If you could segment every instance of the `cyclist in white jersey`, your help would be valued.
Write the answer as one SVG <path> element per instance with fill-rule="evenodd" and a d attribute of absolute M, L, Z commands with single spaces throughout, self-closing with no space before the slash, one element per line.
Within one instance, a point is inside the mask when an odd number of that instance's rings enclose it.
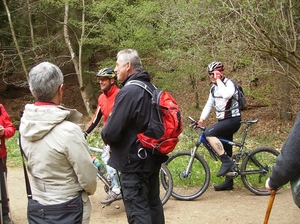
<path fill-rule="evenodd" d="M 217 123 L 207 128 L 205 131 L 206 138 L 210 144 L 220 157 L 222 164 L 217 176 L 223 176 L 230 171 L 234 164 L 231 159 L 232 155 L 232 146 L 226 143 L 222 144 L 222 142 L 217 138 L 222 138 L 227 139 L 233 141 L 233 134 L 237 132 L 240 127 L 241 113 L 239 108 L 238 101 L 233 99 L 233 97 L 237 92 L 233 82 L 229 79 L 225 77 L 223 73 L 224 67 L 221 62 L 213 62 L 209 64 L 207 69 L 210 77 L 210 80 L 213 84 L 210 90 L 210 93 L 206 104 L 201 114 L 198 124 L 203 127 L 203 123 L 209 115 L 212 108 L 215 107 L 216 111 L 216 117 L 219 121 Z M 221 184 L 214 187 L 216 191 L 227 190 L 233 190 L 233 179 L 226 176 L 225 181 Z"/>

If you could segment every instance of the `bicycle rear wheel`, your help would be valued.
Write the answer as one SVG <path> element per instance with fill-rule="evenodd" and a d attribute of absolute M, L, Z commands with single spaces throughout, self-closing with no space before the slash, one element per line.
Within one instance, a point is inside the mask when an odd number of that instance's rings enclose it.
<path fill-rule="evenodd" d="M 172 154 L 166 162 L 167 167 L 171 173 L 173 180 L 173 185 L 172 196 L 177 199 L 182 200 L 193 200 L 197 198 L 203 194 L 207 189 L 209 185 L 210 179 L 210 171 L 209 167 L 207 163 L 199 154 L 195 154 L 195 158 L 193 159 L 191 168 L 189 172 L 186 172 L 189 162 L 191 158 L 191 152 L 187 150 L 183 151 L 180 151 L 174 154 Z"/>
<path fill-rule="evenodd" d="M 160 188 L 160 195 L 161 201 L 164 206 L 171 196 L 173 187 L 173 183 L 172 176 L 169 170 L 166 166 L 167 165 L 162 164 L 160 172 L 160 183 L 161 181 Z"/>
<path fill-rule="evenodd" d="M 247 155 L 243 161 L 241 168 L 241 176 L 243 183 L 248 190 L 253 193 L 259 195 L 270 195 L 270 193 L 266 190 L 265 185 L 266 180 L 271 176 L 272 168 L 276 161 L 276 159 L 279 154 L 277 150 L 267 147 L 260 147 L 253 150 Z"/>

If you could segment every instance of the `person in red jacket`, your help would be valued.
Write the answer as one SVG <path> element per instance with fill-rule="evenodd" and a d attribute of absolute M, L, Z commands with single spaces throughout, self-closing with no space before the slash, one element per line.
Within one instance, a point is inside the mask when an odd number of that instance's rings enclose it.
<path fill-rule="evenodd" d="M 1 193 L 1 197 L 2 215 L 1 220 L 3 220 L 4 221 L 0 223 L 9 224 L 13 224 L 13 221 L 10 219 L 9 214 L 9 205 L 6 180 L 7 176 L 7 167 L 6 163 L 7 159 L 7 151 L 5 143 L 5 139 L 12 137 L 15 133 L 16 129 L 12 122 L 10 117 L 2 104 L 0 104 L 0 136 L 1 140 L 0 147 L 0 156 L 1 162 L 0 171 Z"/>
<path fill-rule="evenodd" d="M 98 105 L 94 115 L 89 123 L 88 127 L 84 133 L 85 137 L 98 125 L 103 116 L 103 124 L 104 126 L 110 113 L 113 107 L 115 98 L 120 89 L 118 87 L 116 84 L 116 74 L 112 68 L 102 68 L 96 75 L 99 79 L 100 89 L 101 87 L 102 93 L 98 99 Z M 108 165 L 107 166 L 107 161 L 109 157 L 109 151 L 110 149 L 108 145 L 106 145 L 103 150 L 102 156 L 102 160 L 106 165 L 107 172 L 112 185 L 111 191 L 108 194 L 107 198 L 100 201 L 103 204 L 109 204 L 116 200 L 122 199 L 121 191 L 118 180 L 116 174 L 116 170 Z M 99 171 L 101 172 L 101 168 Z"/>

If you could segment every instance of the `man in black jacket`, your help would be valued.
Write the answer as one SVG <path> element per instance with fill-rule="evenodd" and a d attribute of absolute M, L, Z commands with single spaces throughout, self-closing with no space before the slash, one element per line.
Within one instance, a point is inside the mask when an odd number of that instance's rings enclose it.
<path fill-rule="evenodd" d="M 125 208 L 127 216 L 128 223 L 151 224 L 165 224 L 163 208 L 159 195 L 159 174 L 161 163 L 167 160 L 167 156 L 162 156 L 154 155 L 142 148 L 138 141 L 137 134 L 146 130 L 150 117 L 151 97 L 149 93 L 140 87 L 135 85 L 125 85 L 131 80 L 138 80 L 143 82 L 152 89 L 154 88 L 150 81 L 150 77 L 148 73 L 142 70 L 142 64 L 137 51 L 132 49 L 128 49 L 118 52 L 115 70 L 118 79 L 124 86 L 116 96 L 114 106 L 105 126 L 102 132 L 102 137 L 105 143 L 109 144 L 111 148 L 111 155 L 108 164 L 120 172 L 120 180 Z"/>
<path fill-rule="evenodd" d="M 271 176 L 267 180 L 265 185 L 267 190 L 270 192 L 273 190 L 277 190 L 281 187 L 289 182 L 299 175 L 300 175 L 300 137 L 299 139 L 300 133 L 300 113 L 298 113 L 293 127 L 283 145 L 281 149 L 281 153 L 277 157 L 275 165 L 273 166 Z"/>

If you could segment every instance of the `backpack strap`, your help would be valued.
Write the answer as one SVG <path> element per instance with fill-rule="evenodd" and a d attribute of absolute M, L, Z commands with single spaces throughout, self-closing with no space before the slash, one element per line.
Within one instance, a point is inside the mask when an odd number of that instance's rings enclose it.
<path fill-rule="evenodd" d="M 30 183 L 28 175 L 27 170 L 25 163 L 24 157 L 25 157 L 21 142 L 21 135 L 19 132 L 19 138 L 18 136 L 19 143 L 18 141 L 20 150 L 21 153 L 23 166 L 24 172 L 25 181 L 27 194 L 28 199 L 31 199 L 32 198 L 32 194 L 31 190 Z"/>
<path fill-rule="evenodd" d="M 233 80 L 230 81 L 234 84 L 235 88 L 235 92 L 240 90 L 239 89 L 239 88 L 237 83 Z M 238 101 L 238 96 L 234 93 L 232 97 L 233 97 L 234 100 Z"/>
<path fill-rule="evenodd" d="M 153 92 L 147 84 L 141 81 L 137 80 L 131 80 L 126 83 L 125 86 L 130 85 L 135 85 L 140 87 L 150 94 L 151 97 L 153 97 Z M 145 158 L 147 157 L 147 153 L 146 149 L 142 147 L 142 148 L 139 149 L 137 153 L 139 158 L 141 158 L 141 181 L 143 178 L 142 172 L 144 171 Z M 141 157 L 140 152 L 142 150 L 144 150 L 145 156 L 146 157 Z M 154 119 L 153 118 L 153 112 L 151 109 L 150 120 Z M 152 154 L 154 154 L 154 150 L 151 150 Z M 156 88 L 152 83 L 152 85 L 156 90 Z M 148 124 L 150 122 L 149 120 Z M 149 83 L 151 84 L 150 81 Z M 141 142 L 140 144 L 142 145 Z M 140 141 L 139 139 L 138 141 Z"/>
<path fill-rule="evenodd" d="M 137 80 L 130 80 L 132 81 L 128 81 L 125 85 L 125 86 L 128 85 L 132 85 L 130 84 L 136 85 L 142 88 L 146 91 L 152 96 L 153 95 L 153 91 L 148 87 L 148 85 L 141 81 Z M 156 88 L 154 85 L 153 86 Z"/>
<path fill-rule="evenodd" d="M 237 84 L 234 80 L 226 78 L 228 79 L 224 82 L 222 81 L 224 84 L 225 86 L 226 84 L 229 80 L 233 83 L 235 88 L 235 92 L 234 93 L 230 99 L 232 99 L 238 102 L 238 106 L 235 108 L 231 108 L 226 110 L 218 111 L 219 112 L 224 112 L 232 110 L 239 108 L 239 102 L 237 98 L 236 100 L 236 91 L 240 91 L 238 90 L 238 86 Z M 215 88 L 215 84 L 211 89 L 211 93 L 214 98 L 215 98 L 214 94 Z"/>

